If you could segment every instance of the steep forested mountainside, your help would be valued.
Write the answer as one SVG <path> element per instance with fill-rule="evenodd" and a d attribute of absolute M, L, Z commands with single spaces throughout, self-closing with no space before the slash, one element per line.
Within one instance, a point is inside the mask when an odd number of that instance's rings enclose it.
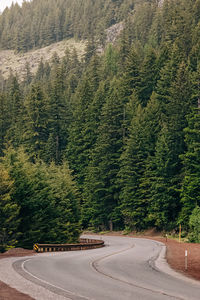
<path fill-rule="evenodd" d="M 81 228 L 90 228 L 96 230 L 108 229 L 111 224 L 115 229 L 142 230 L 152 227 L 166 231 L 177 230 L 180 223 L 191 241 L 200 242 L 199 214 L 200 198 L 200 117 L 199 111 L 200 93 L 200 0 L 165 0 L 161 2 L 154 0 L 122 1 L 66 1 L 34 1 L 30 4 L 25 3 L 21 9 L 15 5 L 1 16 L 2 26 L 16 22 L 16 29 L 20 22 L 10 16 L 16 12 L 20 14 L 27 9 L 27 15 L 20 19 L 21 24 L 25 21 L 29 11 L 29 20 L 33 19 L 49 2 L 49 8 L 46 12 L 46 18 L 55 12 L 55 3 L 64 12 L 69 8 L 71 19 L 70 27 L 78 37 L 90 37 L 87 42 L 86 50 L 82 60 L 78 59 L 77 53 L 66 50 L 63 59 L 54 54 L 50 65 L 41 61 L 34 75 L 28 67 L 23 82 L 19 82 L 17 74 L 10 74 L 8 80 L 1 79 L 0 92 L 0 191 L 0 220 L 5 224 L 0 231 L 0 243 L 4 249 L 16 243 L 29 246 L 36 237 L 38 242 L 76 240 Z M 101 55 L 96 51 L 100 37 L 96 34 L 102 17 L 103 28 L 123 18 L 123 29 L 118 40 L 114 45 L 108 44 Z M 55 36 L 55 28 L 46 24 L 49 31 Z M 7 25 L 7 36 L 14 34 Z M 31 21 L 33 33 L 38 28 Z M 15 48 L 10 38 L 10 48 Z M 94 12 L 89 19 L 88 11 Z M 87 18 L 86 27 L 82 17 Z M 31 48 L 28 40 L 26 49 Z M 77 28 L 77 19 L 81 22 Z M 46 42 L 41 38 L 41 45 Z M 19 36 L 21 31 L 17 29 Z"/>
<path fill-rule="evenodd" d="M 104 30 L 114 24 L 124 19 L 134 6 L 135 0 L 100 0 L 96 1 L 92 0 L 34 0 L 32 1 L 23 3 L 22 8 L 17 4 L 13 5 L 10 9 L 5 10 L 0 17 L 0 47 L 3 49 L 13 49 L 19 51 L 27 51 L 36 47 L 43 47 L 55 42 L 61 41 L 66 38 L 87 39 L 92 36 L 95 36 L 102 41 L 105 39 Z"/>

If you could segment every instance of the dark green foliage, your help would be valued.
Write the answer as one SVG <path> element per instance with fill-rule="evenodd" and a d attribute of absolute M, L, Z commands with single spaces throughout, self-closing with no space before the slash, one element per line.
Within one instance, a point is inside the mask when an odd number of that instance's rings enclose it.
<path fill-rule="evenodd" d="M 12 144 L 16 147 L 22 142 L 22 135 L 21 135 L 23 128 L 23 120 L 24 102 L 23 95 L 17 77 L 10 73 L 10 77 L 8 79 L 7 86 L 8 92 L 6 96 L 7 100 L 7 110 L 6 114 L 8 119 L 7 122 L 9 125 L 9 127 L 6 133 L 6 139 Z"/>
<path fill-rule="evenodd" d="M 157 59 L 155 51 L 153 49 L 149 49 L 147 53 L 143 62 L 141 65 L 140 74 L 140 81 L 137 87 L 136 88 L 136 92 L 138 96 L 138 99 L 142 105 L 142 106 L 146 106 L 146 105 L 152 94 L 152 93 L 155 89 L 157 81 L 158 75 L 158 71 L 157 63 L 156 59 Z"/>
<path fill-rule="evenodd" d="M 149 172 L 148 173 L 149 164 L 152 160 L 155 150 L 155 145 L 159 129 L 159 105 L 153 96 L 145 109 L 139 105 L 134 115 L 129 129 L 130 133 L 125 149 L 121 157 L 121 168 L 119 174 L 121 189 L 120 197 L 121 199 L 121 207 L 126 226 L 130 229 L 135 229 L 140 230 L 145 228 L 148 226 L 147 217 L 149 207 L 150 195 L 150 190 L 151 186 Z M 143 221 L 141 223 L 141 217 Z"/>
<path fill-rule="evenodd" d="M 85 168 L 87 166 L 89 158 L 88 153 L 90 145 L 90 141 L 86 139 L 88 137 L 90 140 L 90 132 L 88 131 L 89 136 L 84 134 L 87 129 L 87 122 L 88 118 L 87 114 L 88 110 L 88 107 L 92 101 L 93 92 L 91 84 L 87 78 L 83 78 L 83 80 L 78 88 L 77 92 L 75 96 L 75 105 L 73 115 L 73 120 L 70 127 L 69 134 L 69 141 L 67 147 L 67 158 L 69 161 L 71 169 L 74 170 L 77 177 L 78 183 L 82 185 L 84 180 Z"/>
<path fill-rule="evenodd" d="M 124 151 L 121 157 L 121 168 L 119 173 L 121 185 L 121 192 L 120 196 L 121 200 L 121 208 L 124 219 L 125 224 L 130 230 L 136 229 L 140 229 L 144 226 L 141 222 L 141 218 L 145 218 L 145 201 L 139 198 L 139 184 L 140 178 L 144 171 L 144 164 L 146 156 L 144 144 L 144 129 L 145 131 L 144 122 L 144 114 L 143 110 L 140 105 L 136 112 L 136 114 L 133 118 L 130 129 L 130 133 L 128 141 Z"/>
<path fill-rule="evenodd" d="M 21 148 L 17 150 L 19 151 L 9 150 L 4 160 L 4 164 L 7 168 L 14 187 L 11 196 L 15 201 L 19 207 L 19 216 L 20 222 L 17 229 L 21 234 L 17 244 L 32 248 L 31 247 L 35 242 L 44 243 L 64 243 L 77 241 L 80 232 L 79 223 L 78 194 L 69 170 L 67 164 L 65 164 L 61 167 L 57 167 L 53 164 L 48 166 L 38 160 L 35 164 L 30 162 L 28 157 Z"/>
<path fill-rule="evenodd" d="M 200 207 L 198 206 L 196 206 L 192 212 L 189 219 L 190 233 L 189 238 L 190 242 L 200 243 Z"/>
<path fill-rule="evenodd" d="M 26 105 L 26 111 L 27 113 L 25 117 L 26 122 L 25 126 L 24 139 L 24 143 L 28 152 L 29 152 L 32 157 L 44 158 L 45 144 L 47 140 L 47 120 L 46 105 L 46 101 L 44 93 L 39 83 L 32 84 L 30 92 L 27 97 L 25 105 Z"/>
<path fill-rule="evenodd" d="M 15 246 L 17 242 L 17 237 L 19 236 L 18 232 L 19 216 L 19 207 L 17 203 L 15 202 L 11 196 L 13 192 L 13 182 L 7 171 L 4 166 L 0 163 L 0 252 L 3 252 Z"/>
<path fill-rule="evenodd" d="M 7 130 L 9 127 L 10 123 L 8 115 L 8 107 L 6 99 L 7 97 L 6 93 L 0 93 L 0 156 L 4 155 L 3 154 L 4 144 L 6 140 L 5 138 Z"/>
<path fill-rule="evenodd" d="M 164 124 L 163 127 L 158 138 L 155 150 L 155 156 L 152 160 L 151 165 L 151 172 L 148 173 L 151 177 L 151 185 L 150 190 L 151 196 L 150 201 L 150 205 L 148 209 L 148 219 L 152 225 L 157 227 L 159 229 L 172 230 L 175 226 L 177 218 L 177 212 L 180 208 L 180 194 L 179 196 L 180 180 L 178 170 L 178 157 L 176 154 L 174 142 L 176 137 L 173 136 L 169 129 Z"/>
<path fill-rule="evenodd" d="M 192 211 L 195 207 L 200 205 L 200 195 L 199 191 L 200 177 L 200 161 L 199 157 L 200 151 L 200 115 L 198 111 L 193 111 L 195 112 L 188 116 L 188 127 L 186 127 L 184 131 L 185 133 L 185 141 L 187 146 L 187 150 L 181 157 L 183 161 L 184 167 L 184 177 L 181 196 L 182 208 L 180 216 L 180 221 L 186 225 L 187 225 L 189 217 Z"/>
<path fill-rule="evenodd" d="M 49 64 L 41 60 L 36 74 L 31 74 L 28 64 L 22 84 L 12 73 L 7 81 L 0 78 L 1 87 L 0 96 L 0 155 L 6 157 L 8 172 L 14 187 L 9 200 L 16 202 L 20 209 L 19 214 L 20 222 L 17 230 L 22 233 L 18 244 L 30 246 L 34 241 L 74 241 L 78 236 L 80 218 L 84 228 L 91 226 L 95 229 L 108 229 L 112 224 L 116 230 L 126 227 L 130 229 L 143 230 L 153 226 L 161 230 L 174 230 L 179 222 L 189 229 L 190 216 L 194 208 L 200 205 L 199 185 L 200 181 L 199 141 L 199 112 L 194 112 L 200 97 L 200 74 L 199 70 L 200 44 L 200 9 L 199 0 L 168 0 L 162 1 L 134 0 L 75 0 L 35 0 L 29 3 L 23 3 L 22 8 L 15 4 L 0 16 L 0 40 L 2 48 L 23 51 L 72 37 L 88 40 L 85 56 L 80 60 L 75 50 L 71 52 L 67 49 L 62 60 L 55 52 Z M 109 34 L 115 38 L 114 28 L 123 27 L 120 35 L 113 44 L 106 44 L 106 28 L 122 20 L 124 22 L 109 29 Z M 74 176 L 79 190 L 78 194 L 70 174 L 69 167 Z M 28 157 L 21 151 L 15 152 L 19 145 L 23 145 Z M 16 150 L 8 151 L 8 144 Z M 80 198 L 81 209 L 76 201 Z M 102 49 L 101 55 L 95 49 Z M 69 166 L 65 163 L 62 159 L 67 159 Z"/>
<path fill-rule="evenodd" d="M 55 65 L 52 71 L 51 75 L 51 79 L 48 93 L 49 93 L 46 109 L 47 111 L 48 121 L 46 117 L 48 132 L 48 138 L 46 146 L 47 151 L 47 155 L 46 159 L 49 163 L 49 161 L 55 161 L 56 164 L 60 163 L 62 159 L 62 154 L 66 147 L 67 135 L 66 136 L 67 130 L 68 125 L 69 127 L 70 115 L 71 111 L 70 110 L 70 106 L 65 96 L 65 92 L 64 88 L 65 88 L 64 82 L 65 78 L 65 70 L 64 65 L 60 65 Z"/>
<path fill-rule="evenodd" d="M 85 39 L 99 34 L 101 41 L 105 39 L 103 33 L 106 28 L 118 22 L 123 20 L 126 16 L 129 10 L 133 8 L 134 0 L 115 1 L 109 0 L 100 0 L 96 1 L 90 0 L 43 0 L 41 4 L 41 0 L 36 0 L 24 3 L 20 8 L 18 4 L 13 5 L 10 9 L 5 10 L 1 16 L 0 14 L 0 40 L 1 48 L 6 49 L 14 49 L 18 51 L 26 51 L 36 47 L 40 47 L 48 45 L 54 42 L 58 42 L 65 38 L 69 38 L 74 37 L 78 39 Z M 95 46 L 90 44 L 92 49 Z M 88 57 L 93 55 L 90 53 Z"/>
<path fill-rule="evenodd" d="M 87 201 L 85 205 L 86 213 L 90 215 L 90 223 L 95 227 L 102 228 L 108 228 L 109 221 L 112 221 L 114 224 L 119 225 L 120 217 L 116 210 L 119 204 L 119 188 L 117 182 L 117 175 L 119 171 L 119 158 L 122 152 L 123 140 L 123 132 L 122 128 L 123 114 L 123 104 L 118 95 L 118 83 L 115 79 L 111 85 L 106 101 L 102 109 L 102 112 L 98 129 L 98 136 L 93 150 L 91 154 L 91 158 L 87 172 L 85 186 L 85 194 L 87 198 Z"/>
<path fill-rule="evenodd" d="M 188 73 L 188 71 L 184 63 L 181 63 L 177 71 L 176 77 L 174 79 L 165 95 L 167 96 L 165 105 L 161 104 L 161 108 L 165 108 L 161 115 L 163 121 L 161 131 L 157 143 L 155 151 L 155 155 L 152 159 L 150 175 L 152 179 L 151 187 L 150 191 L 151 195 L 151 204 L 149 210 L 149 218 L 152 223 L 160 229 L 163 228 L 170 230 L 175 227 L 178 216 L 177 214 L 180 210 L 180 198 L 181 176 L 182 166 L 180 158 L 180 155 L 184 153 L 185 149 L 184 136 L 183 130 L 187 124 L 186 123 L 186 116 L 192 103 L 192 95 L 190 79 Z M 159 94 L 158 99 L 161 98 Z"/>

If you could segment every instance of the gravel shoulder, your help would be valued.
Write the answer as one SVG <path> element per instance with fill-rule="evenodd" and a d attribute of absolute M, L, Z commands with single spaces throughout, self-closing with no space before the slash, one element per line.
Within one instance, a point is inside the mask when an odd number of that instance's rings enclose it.
<path fill-rule="evenodd" d="M 166 256 L 168 264 L 172 267 L 171 268 L 185 275 L 186 276 L 193 278 L 197 280 L 200 280 L 200 244 L 186 243 L 180 243 L 174 240 L 170 240 L 170 239 L 166 242 L 164 238 L 158 238 L 156 239 L 166 244 L 167 249 Z M 188 267 L 186 271 L 185 269 L 185 250 L 187 250 L 188 258 Z"/>
<path fill-rule="evenodd" d="M 179 242 L 175 240 L 171 239 L 167 239 L 163 237 L 155 235 L 145 235 L 147 234 L 142 235 L 128 234 L 129 235 L 125 235 L 125 236 L 137 238 L 144 238 L 154 240 L 160 242 L 161 242 L 166 245 L 166 258 L 167 262 L 171 268 L 180 273 L 191 278 L 195 279 L 200 281 L 200 244 Z M 188 256 L 188 267 L 186 271 L 185 269 L 185 250 L 187 250 Z M 123 234 L 119 232 L 116 233 L 114 232 L 111 233 L 107 235 L 114 235 L 123 236 Z"/>
<path fill-rule="evenodd" d="M 200 244 L 184 243 L 180 243 L 175 240 L 169 239 L 164 238 L 159 236 L 150 236 L 142 235 L 144 236 L 139 236 L 132 234 L 126 235 L 127 236 L 136 238 L 145 238 L 155 240 L 161 242 L 165 244 L 167 249 L 166 254 L 166 259 L 171 268 L 180 273 L 193 279 L 200 280 Z M 35 299 L 29 296 L 18 291 L 10 287 L 4 283 L 0 281 L 0 300 L 8 300 L 12 299 L 19 300 L 31 300 Z M 34 251 L 30 250 L 20 249 L 13 249 L 5 253 L 0 255 L 0 259 L 7 258 L 16 257 L 20 257 L 36 255 Z M 189 269 L 185 270 L 185 249 L 188 253 L 188 268 Z M 111 235 L 124 236 L 119 232 L 117 233 L 111 233 L 105 235 Z"/>
<path fill-rule="evenodd" d="M 12 299 L 17 300 L 35 300 L 29 296 L 18 291 L 17 290 L 10 287 L 1 281 L 0 282 L 0 300 L 8 300 Z M 0 259 L 14 257 L 22 257 L 31 255 L 35 255 L 35 252 L 32 250 L 27 250 L 19 248 L 15 249 L 12 249 L 3 254 L 0 254 Z"/>

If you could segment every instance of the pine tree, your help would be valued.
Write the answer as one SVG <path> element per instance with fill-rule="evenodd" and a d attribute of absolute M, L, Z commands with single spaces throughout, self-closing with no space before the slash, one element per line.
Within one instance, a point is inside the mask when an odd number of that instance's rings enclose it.
<path fill-rule="evenodd" d="M 176 73 L 177 75 L 177 70 L 182 62 L 184 62 L 184 58 L 183 54 L 179 52 L 179 50 L 176 45 L 173 45 L 171 51 L 168 53 L 167 58 L 163 67 L 160 71 L 159 77 L 155 90 L 157 95 L 157 99 L 158 99 L 161 105 L 161 109 L 164 115 L 166 112 L 166 106 L 169 102 L 170 96 L 170 92 L 171 84 L 175 81 Z M 170 59 L 167 59 L 169 55 Z M 168 44 L 167 49 L 169 46 Z"/>
<path fill-rule="evenodd" d="M 67 136 L 67 132 L 68 126 L 70 122 L 70 106 L 65 97 L 65 87 L 64 83 L 65 79 L 65 70 L 63 64 L 55 64 L 51 74 L 51 79 L 50 83 L 48 101 L 47 106 L 48 118 L 47 122 L 48 132 L 49 133 L 46 148 L 48 153 L 46 159 L 48 161 L 53 161 L 57 164 L 61 162 L 63 153 L 66 147 Z"/>
<path fill-rule="evenodd" d="M 179 156 L 184 153 L 185 149 L 184 136 L 183 130 L 186 125 L 186 115 L 188 114 L 191 103 L 192 93 L 190 79 L 187 68 L 184 63 L 181 63 L 179 67 L 174 81 L 169 89 L 169 95 L 168 102 L 165 106 L 166 113 L 164 117 L 164 121 L 160 135 L 160 136 L 157 142 L 155 157 L 152 161 L 152 185 L 151 189 L 150 220 L 154 220 L 154 225 L 159 228 L 170 229 L 174 228 L 178 219 L 178 215 L 180 210 L 180 190 L 181 182 L 182 164 Z"/>
<path fill-rule="evenodd" d="M 63 164 L 63 167 L 58 167 L 53 164 L 49 166 L 40 161 L 36 160 L 34 164 L 31 162 L 29 157 L 24 153 L 23 149 L 19 149 L 16 151 L 9 149 L 4 158 L 4 164 L 7 168 L 14 187 L 11 196 L 20 207 L 19 214 L 20 223 L 17 230 L 21 233 L 18 243 L 19 246 L 31 248 L 36 241 L 39 243 L 59 243 L 76 242 L 78 238 L 80 230 L 79 221 L 80 216 L 79 211 L 78 194 L 73 180 L 67 164 Z"/>
<path fill-rule="evenodd" d="M 8 116 L 8 107 L 6 101 L 6 94 L 2 92 L 2 94 L 0 91 L 0 156 L 4 155 L 3 154 L 3 150 L 5 146 L 5 141 L 6 133 L 10 124 Z"/>
<path fill-rule="evenodd" d="M 151 96 L 153 91 L 155 90 L 158 74 L 158 70 L 156 52 L 152 49 L 150 49 L 147 53 L 143 62 L 141 66 L 140 73 L 140 83 L 136 90 L 138 97 L 139 102 L 144 106 L 146 106 L 146 105 L 149 100 Z"/>
<path fill-rule="evenodd" d="M 106 49 L 104 57 L 104 68 L 103 72 L 106 79 L 106 77 L 111 77 L 111 78 L 116 75 L 119 68 L 118 61 L 118 53 L 114 47 L 110 44 L 109 44 Z"/>
<path fill-rule="evenodd" d="M 138 190 L 140 177 L 144 170 L 144 162 L 147 154 L 143 151 L 144 147 L 142 143 L 143 140 L 142 137 L 144 133 L 143 109 L 139 106 L 133 119 L 129 130 L 130 132 L 129 139 L 127 140 L 127 144 L 123 153 L 121 157 L 121 166 L 119 174 L 121 189 L 120 197 L 121 201 L 121 208 L 124 220 L 125 225 L 130 229 L 141 229 L 141 219 L 143 219 L 145 215 L 144 204 L 146 207 L 146 204 L 141 202 L 138 198 L 139 194 Z"/>
<path fill-rule="evenodd" d="M 156 149 L 155 156 L 151 162 L 151 172 L 148 173 L 151 177 L 150 200 L 148 210 L 148 218 L 151 223 L 151 225 L 156 227 L 160 230 L 171 230 L 176 227 L 177 217 L 178 213 L 180 209 L 180 197 L 179 193 L 180 187 L 180 176 L 178 172 L 178 163 L 179 163 L 177 155 L 174 149 L 174 136 L 172 136 L 170 131 L 164 123 L 161 132 L 156 145 Z"/>
<path fill-rule="evenodd" d="M 124 97 L 127 98 L 131 96 L 133 92 L 136 93 L 137 93 L 138 88 L 140 85 L 141 80 L 140 71 L 141 59 L 137 52 L 137 50 L 132 46 L 125 62 L 125 71 L 123 72 L 122 83 L 121 83 L 123 91 Z M 128 100 L 124 101 L 127 102 L 128 102 Z"/>
<path fill-rule="evenodd" d="M 85 214 L 88 215 L 92 226 L 96 228 L 108 228 L 110 222 L 114 223 L 114 226 L 120 226 L 121 218 L 118 208 L 119 204 L 119 189 L 117 181 L 117 176 L 119 169 L 119 158 L 121 154 L 123 143 L 123 132 L 122 128 L 123 114 L 123 104 L 119 98 L 118 87 L 118 82 L 114 80 L 111 86 L 105 103 L 103 107 L 98 132 L 97 141 L 91 154 L 91 158 L 87 173 L 85 185 L 85 195 L 86 199 L 85 208 Z"/>
<path fill-rule="evenodd" d="M 55 239 L 56 243 L 73 243 L 78 241 L 80 233 L 80 212 L 79 201 L 80 197 L 74 180 L 69 169 L 68 165 L 65 161 L 61 166 L 57 166 L 52 163 L 47 169 L 47 178 L 49 178 L 47 181 L 50 188 L 51 196 L 54 202 L 55 207 L 54 210 L 54 231 Z"/>
<path fill-rule="evenodd" d="M 23 138 L 24 140 L 24 144 L 28 152 L 33 157 L 43 158 L 44 160 L 45 154 L 45 147 L 47 139 L 47 124 L 46 101 L 44 93 L 39 83 L 33 83 L 31 87 L 30 93 L 28 95 L 25 103 L 27 115 L 26 116 L 26 125 L 24 134 Z"/>
<path fill-rule="evenodd" d="M 87 65 L 90 61 L 91 58 L 95 55 L 96 51 L 96 47 L 95 43 L 94 36 L 92 36 L 88 39 L 87 44 L 87 46 L 86 46 L 84 58 L 85 60 L 85 64 Z"/>
<path fill-rule="evenodd" d="M 87 69 L 83 75 L 83 77 L 78 87 L 75 95 L 73 99 L 74 103 L 73 104 L 73 119 L 69 131 L 69 142 L 67 146 L 67 158 L 69 162 L 70 167 L 74 172 L 77 177 L 78 183 L 82 190 L 85 177 L 86 168 L 89 162 L 89 154 L 90 150 L 93 146 L 94 141 L 95 137 L 94 131 L 96 127 L 95 121 L 91 115 L 93 113 L 94 107 L 92 107 L 94 103 L 93 98 L 94 100 L 95 93 L 98 89 L 100 79 L 99 76 L 99 59 L 96 55 L 91 58 L 90 64 Z"/>
<path fill-rule="evenodd" d="M 121 167 L 118 175 L 121 188 L 120 198 L 121 200 L 121 208 L 125 224 L 127 228 L 140 230 L 146 228 L 148 224 L 147 216 L 148 212 L 150 187 L 149 178 L 147 171 L 148 169 L 148 164 L 154 154 L 157 137 L 160 128 L 159 123 L 160 114 L 159 111 L 159 104 L 153 96 L 145 109 L 139 105 L 132 118 L 132 121 L 129 130 L 129 136 L 120 160 L 121 160 Z M 141 223 L 141 218 L 144 221 Z"/>
<path fill-rule="evenodd" d="M 12 199 L 11 195 L 13 190 L 13 182 L 10 177 L 4 166 L 0 163 L 0 252 L 3 252 L 8 249 L 15 246 L 17 242 L 18 233 L 19 215 L 18 217 L 19 211 L 19 207 L 16 202 Z"/>
<path fill-rule="evenodd" d="M 200 177 L 200 164 L 199 160 L 200 148 L 200 116 L 199 111 L 195 111 L 188 116 L 188 126 L 184 129 L 185 137 L 185 141 L 187 146 L 187 150 L 181 157 L 183 162 L 184 168 L 184 178 L 182 186 L 181 197 L 182 210 L 180 214 L 179 221 L 187 227 L 189 218 L 192 212 L 195 207 L 200 205 L 200 195 L 199 191 Z"/>
<path fill-rule="evenodd" d="M 8 141 L 15 147 L 19 146 L 22 140 L 23 127 L 23 123 L 24 117 L 23 119 L 24 107 L 24 101 L 22 93 L 17 77 L 11 74 L 8 80 L 8 100 L 7 98 L 8 103 L 7 105 L 8 109 L 8 113 L 7 115 L 9 119 L 9 127 L 7 131 L 6 140 Z"/>

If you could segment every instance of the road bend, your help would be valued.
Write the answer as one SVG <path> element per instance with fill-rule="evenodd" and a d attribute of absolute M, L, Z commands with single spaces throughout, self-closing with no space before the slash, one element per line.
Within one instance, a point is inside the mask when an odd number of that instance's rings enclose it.
<path fill-rule="evenodd" d="M 124 237 L 110 237 L 102 236 L 106 246 L 100 249 L 80 251 L 42 254 L 28 259 L 21 259 L 15 262 L 13 266 L 15 270 L 23 276 L 37 284 L 42 286 L 54 293 L 73 300 L 171 300 L 175 299 L 180 300 L 200 300 L 200 284 L 196 284 L 189 281 L 176 278 L 152 267 L 153 263 L 158 257 L 164 245 L 155 241 L 144 239 Z M 83 236 L 89 238 L 99 238 L 99 236 Z"/>

